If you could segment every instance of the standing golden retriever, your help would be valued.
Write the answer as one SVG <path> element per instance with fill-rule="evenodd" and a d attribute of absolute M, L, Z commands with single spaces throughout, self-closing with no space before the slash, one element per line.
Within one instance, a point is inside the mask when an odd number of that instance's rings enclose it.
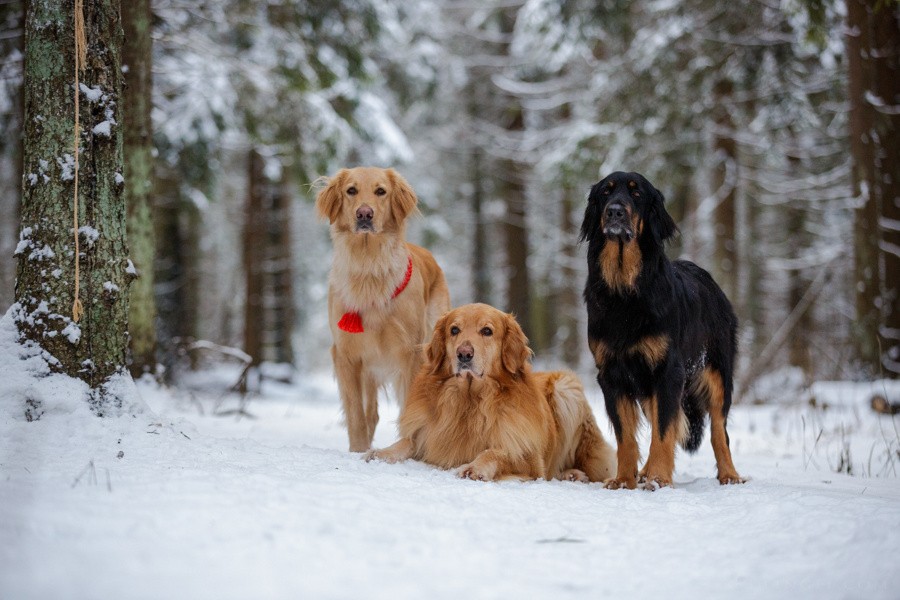
<path fill-rule="evenodd" d="M 437 323 L 430 345 L 426 347 L 426 362 L 415 379 L 399 422 L 400 440 L 386 449 L 369 451 L 365 460 L 380 459 L 391 463 L 412 458 L 447 469 L 458 467 L 458 476 L 478 480 L 555 478 L 585 481 L 603 481 L 615 474 L 615 453 L 605 441 L 596 423 L 579 379 L 571 371 L 532 372 L 528 360 L 531 353 L 524 333 L 513 317 L 485 304 L 470 304 L 446 313 Z"/>
<path fill-rule="evenodd" d="M 379 388 L 391 382 L 402 408 L 410 383 L 422 364 L 421 345 L 427 342 L 434 322 L 450 306 L 448 289 L 442 272 L 429 251 L 404 241 L 406 218 L 416 210 L 417 197 L 407 182 L 392 169 L 359 167 L 340 170 L 318 194 L 316 204 L 318 215 L 329 220 L 335 252 L 329 279 L 328 305 L 330 325 L 333 337 L 332 356 L 347 425 L 351 452 L 361 452 L 370 448 L 378 420 L 377 397 Z"/>

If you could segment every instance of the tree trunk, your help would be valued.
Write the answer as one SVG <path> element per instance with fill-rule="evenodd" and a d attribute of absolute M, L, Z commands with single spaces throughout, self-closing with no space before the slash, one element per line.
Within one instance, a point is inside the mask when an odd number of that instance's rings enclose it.
<path fill-rule="evenodd" d="M 123 144 L 120 109 L 122 93 L 121 56 L 122 35 L 118 2 L 111 0 L 87 0 L 83 8 L 88 57 L 81 78 L 79 205 L 81 292 L 85 315 L 77 324 L 71 317 L 74 298 L 75 270 L 72 209 L 74 186 L 74 2 L 31 2 L 27 13 L 24 91 L 25 113 L 24 168 L 21 240 L 17 248 L 16 322 L 22 337 L 43 347 L 51 356 L 51 367 L 74 377 L 79 377 L 96 389 L 125 365 L 129 280 L 125 206 L 123 198 Z M 105 406 L 97 400 L 92 407 L 102 415 Z"/>
<path fill-rule="evenodd" d="M 0 23 L 5 26 L 0 44 L 0 77 L 6 80 L 7 95 L 5 99 L 9 101 L 9 112 L 0 116 L 0 131 L 6 132 L 0 139 L 0 214 L 6 215 L 9 219 L 0 219 L 0 256 L 7 257 L 11 256 L 17 243 L 19 222 L 21 217 L 22 153 L 23 107 L 22 77 L 24 45 L 25 1 L 13 1 L 0 5 Z M 16 262 L 2 259 L 0 263 L 0 314 L 5 313 L 8 307 L 14 302 L 13 291 L 15 280 Z"/>
<path fill-rule="evenodd" d="M 580 262 L 578 247 L 579 225 L 573 215 L 579 194 L 570 186 L 566 185 L 563 189 L 561 205 L 561 234 L 562 242 L 558 297 L 557 305 L 551 309 L 559 314 L 558 320 L 560 328 L 560 340 L 563 362 L 574 369 L 578 369 L 584 335 L 580 327 L 580 316 L 583 311 L 581 299 L 582 282 L 576 265 Z"/>
<path fill-rule="evenodd" d="M 791 365 L 801 368 L 808 381 L 812 381 L 813 369 L 810 347 L 813 330 L 813 310 L 805 310 L 801 315 L 788 343 L 789 359 Z M 786 231 L 788 240 L 789 256 L 797 258 L 808 250 L 810 242 L 806 227 L 805 209 L 799 201 L 788 201 L 785 207 Z M 807 269 L 792 269 L 789 273 L 787 308 L 788 315 L 800 304 L 811 282 L 804 275 Z M 802 167 L 796 158 L 790 158 L 791 172 L 801 172 Z"/>
<path fill-rule="evenodd" d="M 243 237 L 243 264 L 246 281 L 246 289 L 244 319 L 244 338 L 243 349 L 251 358 L 250 368 L 256 367 L 262 362 L 264 321 L 264 283 L 263 262 L 266 237 L 266 211 L 264 210 L 265 182 L 263 158 L 254 147 L 249 153 L 249 167 L 248 190 Z M 241 393 L 246 393 L 246 378 L 242 384 Z"/>
<path fill-rule="evenodd" d="M 717 82 L 714 92 L 716 97 L 714 153 L 716 162 L 716 167 L 713 173 L 713 186 L 717 193 L 724 194 L 713 212 L 714 236 L 714 269 L 717 281 L 732 302 L 736 302 L 737 243 L 736 235 L 736 198 L 737 190 L 735 170 L 737 166 L 737 144 L 733 137 L 734 121 L 729 111 L 732 109 L 731 98 L 734 86 L 730 80 L 724 79 Z"/>
<path fill-rule="evenodd" d="M 132 261 L 139 276 L 131 286 L 129 302 L 129 324 L 131 359 L 130 369 L 133 376 L 138 377 L 145 372 L 154 372 L 156 363 L 156 333 L 155 328 L 156 310 L 154 294 L 154 272 L 155 244 L 150 199 L 152 165 L 151 102 L 151 13 L 149 0 L 129 0 L 121 4 L 125 36 L 123 55 L 125 85 L 124 94 L 124 141 L 126 162 L 125 179 L 125 195 L 128 211 L 128 237 Z"/>
<path fill-rule="evenodd" d="M 267 328 L 271 332 L 272 359 L 278 363 L 294 364 L 294 355 L 292 345 L 292 335 L 294 328 L 294 311 L 291 221 L 291 196 L 287 192 L 284 181 L 270 185 L 271 191 L 268 204 L 269 256 L 267 274 L 270 280 L 268 287 L 272 305 L 271 318 Z"/>
<path fill-rule="evenodd" d="M 850 140 L 852 163 L 853 191 L 858 200 L 855 217 L 856 340 L 859 359 L 872 373 L 900 377 L 900 270 L 900 180 L 896 173 L 900 160 L 900 91 L 900 19 L 897 8 L 874 0 L 847 0 L 847 47 L 849 76 L 848 91 L 850 103 Z"/>
<path fill-rule="evenodd" d="M 483 155 L 476 146 L 472 151 L 472 194 L 471 203 L 474 223 L 473 232 L 472 268 L 473 278 L 473 302 L 481 302 L 490 304 L 491 291 L 490 278 L 490 266 L 488 262 L 486 227 L 485 216 L 483 210 L 484 190 L 482 178 L 483 174 L 482 164 Z"/>

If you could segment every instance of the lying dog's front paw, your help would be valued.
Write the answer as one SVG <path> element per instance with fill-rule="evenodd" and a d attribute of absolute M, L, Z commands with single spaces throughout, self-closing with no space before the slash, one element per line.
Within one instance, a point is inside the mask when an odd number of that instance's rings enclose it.
<path fill-rule="evenodd" d="M 578 469 L 569 469 L 561 474 L 561 479 L 569 481 L 587 483 L 591 482 L 586 473 Z"/>
<path fill-rule="evenodd" d="M 484 481 L 488 481 L 493 480 L 495 473 L 495 469 L 490 466 L 479 465 L 474 462 L 461 466 L 457 471 L 457 476 L 461 478 L 466 478 L 471 480 Z"/>
<path fill-rule="evenodd" d="M 672 484 L 671 480 L 660 476 L 655 477 L 647 476 L 641 482 L 640 488 L 649 491 L 655 491 L 663 487 L 671 487 Z"/>
<path fill-rule="evenodd" d="M 364 454 L 364 461 L 369 462 L 376 460 L 382 461 L 389 464 L 393 464 L 399 461 L 398 457 L 387 449 L 371 449 Z"/>

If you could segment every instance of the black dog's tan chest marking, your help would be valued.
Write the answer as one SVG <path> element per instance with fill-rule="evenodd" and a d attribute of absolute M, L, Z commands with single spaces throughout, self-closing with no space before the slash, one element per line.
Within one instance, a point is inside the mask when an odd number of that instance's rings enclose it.
<path fill-rule="evenodd" d="M 599 264 L 603 278 L 609 287 L 618 292 L 623 293 L 633 290 L 642 267 L 642 257 L 639 247 L 635 242 L 623 243 L 610 242 L 605 245 L 600 255 Z"/>
<path fill-rule="evenodd" d="M 617 357 L 621 358 L 632 359 L 640 357 L 651 370 L 658 366 L 664 360 L 669 349 L 670 338 L 664 334 L 658 334 L 644 337 L 624 351 L 617 353 L 605 343 L 599 340 L 589 340 L 589 346 L 594 357 L 597 368 L 602 372 L 609 361 Z"/>

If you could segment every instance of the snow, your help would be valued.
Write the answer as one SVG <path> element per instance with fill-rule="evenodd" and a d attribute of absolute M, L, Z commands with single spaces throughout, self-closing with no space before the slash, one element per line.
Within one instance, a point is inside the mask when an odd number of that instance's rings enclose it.
<path fill-rule="evenodd" d="M 95 135 L 106 137 L 111 137 L 111 129 L 113 122 L 109 120 L 105 120 L 93 127 L 92 132 Z"/>
<path fill-rule="evenodd" d="M 69 321 L 64 329 L 60 332 L 62 335 L 67 337 L 68 341 L 72 344 L 76 344 L 80 341 L 81 335 L 81 330 L 79 326 L 73 321 Z"/>
<path fill-rule="evenodd" d="M 896 474 L 897 420 L 867 412 L 861 387 L 849 382 L 816 384 L 817 409 L 806 404 L 735 407 L 730 428 L 736 466 L 751 481 L 741 486 L 718 486 L 708 440 L 696 456 L 677 455 L 676 487 L 653 492 L 603 490 L 600 485 L 553 481 L 486 483 L 458 480 L 453 474 L 414 462 L 392 465 L 365 462 L 349 453 L 334 382 L 329 374 L 298 374 L 293 385 L 268 381 L 245 408 L 254 418 L 236 418 L 237 398 L 225 392 L 237 376 L 237 366 L 192 374 L 183 389 L 167 389 L 146 378 L 134 385 L 122 376 L 107 390 L 126 400 L 123 414 L 99 419 L 89 410 L 85 384 L 48 371 L 37 349 L 18 346 L 9 314 L 0 321 L 0 553 L 0 597 L 7 598 L 491 598 L 630 598 L 664 590 L 667 598 L 897 598 L 898 580 L 890 561 L 900 547 L 900 481 Z M 834 472 L 839 430 L 844 430 L 856 474 L 882 469 L 883 477 L 850 476 Z M 376 446 L 393 442 L 397 404 L 383 401 Z M 589 385 L 596 414 L 607 432 L 600 396 Z M 867 456 L 869 447 L 894 458 L 880 462 Z M 894 396 L 900 391 L 895 381 L 879 384 Z"/>
<path fill-rule="evenodd" d="M 102 98 L 103 94 L 102 88 L 100 86 L 90 87 L 80 82 L 79 87 L 81 92 L 89 102 L 96 102 Z"/>
<path fill-rule="evenodd" d="M 134 264 L 130 258 L 127 261 L 126 269 L 125 270 L 126 274 L 134 276 L 138 276 L 138 272 Z"/>

